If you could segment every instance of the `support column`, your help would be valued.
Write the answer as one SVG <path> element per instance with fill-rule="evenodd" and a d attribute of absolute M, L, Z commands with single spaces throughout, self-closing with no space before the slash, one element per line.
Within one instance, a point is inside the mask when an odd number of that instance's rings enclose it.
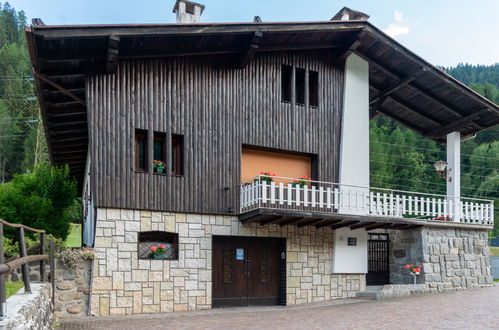
<path fill-rule="evenodd" d="M 369 69 L 368 62 L 355 54 L 352 54 L 347 57 L 345 65 L 344 90 L 340 151 L 339 178 L 339 183 L 345 185 L 350 185 L 364 187 L 369 187 Z M 340 210 L 340 213 L 361 214 L 368 214 L 367 207 L 362 210 Z M 370 189 L 353 189 L 361 193 L 367 194 Z M 339 186 L 342 192 L 354 188 L 346 186 Z M 363 205 L 364 201 L 359 201 L 359 205 Z"/>
<path fill-rule="evenodd" d="M 461 207 L 460 203 L 461 191 L 461 171 L 460 167 L 461 163 L 461 155 L 460 150 L 461 140 L 461 136 L 460 132 L 453 132 L 447 135 L 447 176 L 448 176 L 446 189 L 447 195 L 453 202 L 453 208 L 451 211 L 453 215 L 453 221 L 460 222 L 461 214 Z"/>

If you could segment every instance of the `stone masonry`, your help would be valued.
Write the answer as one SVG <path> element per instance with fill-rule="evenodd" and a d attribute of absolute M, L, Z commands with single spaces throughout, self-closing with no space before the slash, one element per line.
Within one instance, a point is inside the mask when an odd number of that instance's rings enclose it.
<path fill-rule="evenodd" d="M 79 265 L 77 269 L 73 269 L 69 268 L 60 261 L 60 259 L 56 259 L 55 296 L 55 302 L 54 315 L 57 319 L 62 316 L 86 316 L 88 311 L 90 286 L 90 275 L 91 261 L 85 260 Z"/>
<path fill-rule="evenodd" d="M 328 228 L 318 229 L 307 227 L 269 225 L 261 226 L 254 224 L 245 226 L 241 224 L 236 216 L 221 216 L 100 208 L 98 213 L 92 281 L 91 304 L 91 314 L 99 316 L 167 312 L 207 309 L 211 308 L 212 292 L 212 235 L 221 235 L 286 238 L 287 265 L 286 292 L 287 305 L 290 305 L 350 297 L 365 289 L 365 274 L 331 274 L 332 246 L 332 231 Z M 137 255 L 138 235 L 142 231 L 163 231 L 179 233 L 179 260 L 140 260 Z"/>
<path fill-rule="evenodd" d="M 402 266 L 408 263 L 423 263 L 423 272 L 417 282 L 426 284 L 429 292 L 439 292 L 491 286 L 493 282 L 491 271 L 487 234 L 485 230 L 451 228 L 423 227 L 422 229 L 407 231 L 390 231 L 391 246 L 392 250 L 390 258 L 392 284 L 412 283 L 412 278 Z"/>

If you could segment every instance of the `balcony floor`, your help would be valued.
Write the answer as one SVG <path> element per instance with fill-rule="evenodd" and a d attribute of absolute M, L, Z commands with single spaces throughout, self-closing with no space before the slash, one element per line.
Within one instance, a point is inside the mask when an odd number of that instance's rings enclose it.
<path fill-rule="evenodd" d="M 297 225 L 298 227 L 309 226 L 315 226 L 316 228 L 327 227 L 334 229 L 345 227 L 349 227 L 352 229 L 364 228 L 370 230 L 381 228 L 386 229 L 395 229 L 402 230 L 418 228 L 427 224 L 427 221 L 399 218 L 356 215 L 333 213 L 311 212 L 264 208 L 259 208 L 239 215 L 239 220 L 245 224 L 255 222 L 261 225 L 272 224 L 279 224 L 280 226 L 289 225 Z"/>

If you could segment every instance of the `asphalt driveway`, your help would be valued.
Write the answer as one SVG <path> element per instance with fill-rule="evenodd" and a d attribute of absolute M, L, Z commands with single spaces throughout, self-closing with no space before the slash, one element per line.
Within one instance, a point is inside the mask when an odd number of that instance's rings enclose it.
<path fill-rule="evenodd" d="M 62 320 L 59 329 L 138 329 L 142 330 L 155 329 L 311 329 L 499 329 L 499 286 L 494 287 L 465 291 L 376 301 L 344 300 L 318 304 L 283 307 L 259 307 L 216 309 L 207 311 L 195 312 L 100 318 L 93 317 Z"/>

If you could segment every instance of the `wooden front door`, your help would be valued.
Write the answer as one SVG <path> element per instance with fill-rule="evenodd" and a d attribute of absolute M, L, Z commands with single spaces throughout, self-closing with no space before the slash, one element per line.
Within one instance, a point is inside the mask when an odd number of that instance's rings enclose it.
<path fill-rule="evenodd" d="M 282 240 L 277 238 L 227 237 L 229 236 L 213 236 L 213 307 L 260 305 L 274 305 L 279 304 L 281 291 L 281 279 L 280 274 L 282 265 L 286 261 L 281 259 Z"/>

